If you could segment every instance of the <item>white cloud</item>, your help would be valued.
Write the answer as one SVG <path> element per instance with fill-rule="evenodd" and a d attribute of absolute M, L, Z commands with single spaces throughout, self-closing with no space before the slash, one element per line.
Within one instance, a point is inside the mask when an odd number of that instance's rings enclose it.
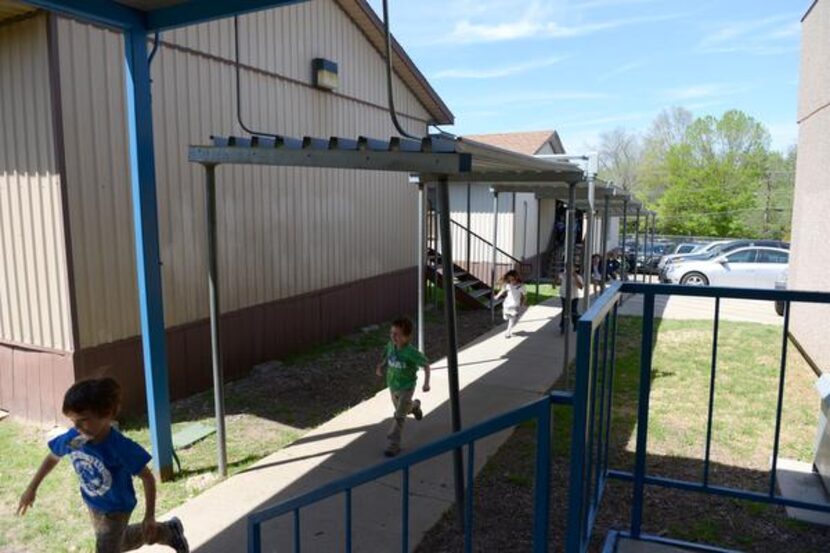
<path fill-rule="evenodd" d="M 444 42 L 466 44 L 488 42 L 497 42 L 524 39 L 560 39 L 578 37 L 627 26 L 676 19 L 684 15 L 679 14 L 653 15 L 614 19 L 585 23 L 563 24 L 552 19 L 549 7 L 537 1 L 529 4 L 518 18 L 511 20 L 473 22 L 468 19 L 459 20 L 446 38 Z"/>
<path fill-rule="evenodd" d="M 566 59 L 565 57 L 556 57 L 546 59 L 534 60 L 526 62 L 521 62 L 509 65 L 484 69 L 462 68 L 441 70 L 430 76 L 434 79 L 487 79 L 504 77 L 519 74 L 533 70 L 552 66 Z"/>
<path fill-rule="evenodd" d="M 793 52 L 798 49 L 798 39 L 800 35 L 799 14 L 782 14 L 756 19 L 732 22 L 722 25 L 702 38 L 699 44 L 699 51 L 706 53 L 725 53 L 740 52 L 758 55 L 774 55 Z"/>
<path fill-rule="evenodd" d="M 647 62 L 643 61 L 636 61 L 634 62 L 626 63 L 598 76 L 597 79 L 598 82 L 604 82 L 616 77 L 645 66 Z"/>
<path fill-rule="evenodd" d="M 745 92 L 750 89 L 746 86 L 727 83 L 704 83 L 681 87 L 664 89 L 660 93 L 663 98 L 670 102 L 679 102 L 726 96 L 738 94 Z"/>
<path fill-rule="evenodd" d="M 449 101 L 450 105 L 461 105 L 474 108 L 498 108 L 503 111 L 509 108 L 535 106 L 571 101 L 603 100 L 613 98 L 610 94 L 602 92 L 574 90 L 570 91 L 511 91 L 488 95 L 482 95 L 471 97 L 466 97 L 455 103 L 450 97 Z"/>

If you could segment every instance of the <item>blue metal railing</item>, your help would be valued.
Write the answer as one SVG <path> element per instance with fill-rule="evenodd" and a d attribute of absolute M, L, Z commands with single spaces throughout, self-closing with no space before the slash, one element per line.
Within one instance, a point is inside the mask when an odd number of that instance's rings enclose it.
<path fill-rule="evenodd" d="M 593 439 L 594 414 L 587 408 L 585 417 L 577 416 L 586 400 L 593 401 L 598 371 L 591 372 L 599 361 L 600 333 L 610 326 L 616 332 L 617 309 L 626 293 L 643 296 L 636 446 L 633 472 L 609 469 L 607 455 L 600 463 L 599 470 L 605 474 L 589 475 L 592 485 L 603 487 L 608 478 L 631 482 L 633 494 L 629 531 L 617 534 L 634 539 L 653 539 L 642 534 L 644 493 L 646 486 L 657 486 L 830 513 L 830 506 L 776 494 L 777 463 L 781 435 L 791 304 L 797 302 L 830 304 L 829 293 L 644 284 L 638 283 L 616 283 L 604 293 L 578 323 L 577 336 L 577 381 L 574 402 L 575 418 L 586 421 L 589 439 Z M 721 300 L 726 298 L 753 300 L 779 301 L 785 304 L 778 382 L 774 436 L 772 444 L 772 464 L 768 486 L 765 493 L 711 484 L 709 480 L 715 391 L 717 371 Z M 655 298 L 664 295 L 714 298 L 715 302 L 711 364 L 709 382 L 705 447 L 703 454 L 703 468 L 700 481 L 681 480 L 649 475 L 647 464 L 653 347 L 655 332 Z M 592 515 L 598 507 L 595 494 L 576 493 L 572 490 L 569 536 L 575 526 L 583 530 L 578 536 L 580 546 L 587 542 L 593 522 Z M 605 422 L 605 434 L 598 436 L 600 450 L 607 450 L 609 446 L 610 417 Z M 612 340 L 611 367 L 605 367 L 606 357 L 602 356 L 602 374 L 609 374 L 612 382 L 615 368 Z M 593 448 L 585 450 L 586 466 L 590 467 Z M 592 375 L 593 381 L 587 381 L 587 375 Z M 610 398 L 605 405 L 611 409 Z"/>
<path fill-rule="evenodd" d="M 401 473 L 401 552 L 409 551 L 409 479 L 411 467 L 436 457 L 466 446 L 467 450 L 467 464 L 464 530 L 464 551 L 472 551 L 474 514 L 472 509 L 475 453 L 475 444 L 478 440 L 528 421 L 536 421 L 536 456 L 534 494 L 533 551 L 540 553 L 548 550 L 550 473 L 552 418 L 551 410 L 554 404 L 571 405 L 573 398 L 572 393 L 554 392 L 534 402 L 433 442 L 410 453 L 335 481 L 309 492 L 249 515 L 247 520 L 249 553 L 260 553 L 262 549 L 262 524 L 289 514 L 293 515 L 293 545 L 296 552 L 302 551 L 302 540 L 300 528 L 301 510 L 336 495 L 343 494 L 345 498 L 344 521 L 344 550 L 350 552 L 352 547 L 351 516 L 351 495 L 354 488 L 395 473 Z"/>
<path fill-rule="evenodd" d="M 300 514 L 302 509 L 339 494 L 344 496 L 344 550 L 350 552 L 352 545 L 351 518 L 351 496 L 354 488 L 394 473 L 401 473 L 401 551 L 409 551 L 409 479 L 411 467 L 440 455 L 465 447 L 468 453 L 464 507 L 464 551 L 472 551 L 474 518 L 473 495 L 475 444 L 480 439 L 527 421 L 537 421 L 534 502 L 533 551 L 548 551 L 552 418 L 551 409 L 554 404 L 571 405 L 573 412 L 568 507 L 565 549 L 566 553 L 583 553 L 587 550 L 608 479 L 631 482 L 633 491 L 629 530 L 612 532 L 607 543 L 612 549 L 618 538 L 638 539 L 675 545 L 680 543 L 665 537 L 648 536 L 641 531 L 644 517 L 643 502 L 646 486 L 658 486 L 830 513 L 830 507 L 776 494 L 776 472 L 781 430 L 790 310 L 790 305 L 795 302 L 830 304 L 830 293 L 681 286 L 614 282 L 578 321 L 575 379 L 572 392 L 554 392 L 539 400 L 431 443 L 415 451 L 323 486 L 315 490 L 254 513 L 248 517 L 248 552 L 260 553 L 262 544 L 262 524 L 286 515 L 293 515 L 293 543 L 295 552 L 301 550 Z M 709 480 L 715 391 L 717 378 L 721 299 L 780 301 L 785 305 L 770 480 L 765 493 L 710 484 Z M 666 295 L 714 298 L 715 305 L 703 467 L 700 481 L 680 480 L 649 475 L 647 459 L 656 297 Z M 625 295 L 643 295 L 643 303 L 635 460 L 633 471 L 623 471 L 610 467 L 610 446 L 617 350 L 618 312 Z M 700 551 L 725 551 L 700 546 Z"/>

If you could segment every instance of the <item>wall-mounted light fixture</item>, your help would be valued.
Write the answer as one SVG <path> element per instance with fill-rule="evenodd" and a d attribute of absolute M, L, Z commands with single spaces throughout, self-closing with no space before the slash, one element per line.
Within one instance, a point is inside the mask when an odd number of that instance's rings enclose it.
<path fill-rule="evenodd" d="M 336 89 L 339 84 L 338 67 L 337 63 L 323 58 L 316 58 L 312 60 L 313 79 L 313 83 L 315 87 L 330 91 Z"/>

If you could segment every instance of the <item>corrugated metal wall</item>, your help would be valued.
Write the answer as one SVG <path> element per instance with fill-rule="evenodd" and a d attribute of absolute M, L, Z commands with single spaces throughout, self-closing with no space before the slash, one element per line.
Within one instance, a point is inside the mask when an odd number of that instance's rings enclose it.
<path fill-rule="evenodd" d="M 46 17 L 42 15 L 14 24 L 0 26 L 0 340 L 14 343 L 66 351 L 73 347 L 60 181 L 54 152 Z"/>
<path fill-rule="evenodd" d="M 416 192 L 404 175 L 345 171 L 221 167 L 219 218 L 222 309 L 228 311 L 297 295 L 409 267 L 415 264 Z M 64 19 L 59 28 L 64 119 L 67 139 L 67 167 L 81 346 L 88 347 L 137 335 L 138 321 L 124 117 L 120 37 L 113 33 Z M 386 110 L 371 103 L 385 104 L 382 58 L 331 0 L 317 1 L 245 17 L 240 24 L 243 35 L 242 63 L 256 68 L 243 70 L 243 115 L 250 125 L 291 135 L 389 136 L 394 133 Z M 152 69 L 165 316 L 168 327 L 207 317 L 202 169 L 186 162 L 186 145 L 206 142 L 211 134 L 241 134 L 235 120 L 235 84 L 232 57 L 232 27 L 227 20 L 165 35 Z M 311 58 L 321 56 L 339 62 L 342 85 L 338 96 L 309 88 Z M 398 100 L 405 124 L 413 132 L 423 132 L 428 114 L 398 82 Z"/>
<path fill-rule="evenodd" d="M 490 184 L 472 183 L 470 194 L 471 230 L 488 242 L 492 242 L 493 228 L 493 195 L 490 191 Z M 498 203 L 498 230 L 497 245 L 502 251 L 521 259 L 521 252 L 516 252 L 514 248 L 515 225 L 514 206 L 514 193 L 500 193 Z M 467 226 L 467 184 L 458 183 L 450 186 L 450 203 L 452 219 L 463 226 Z M 471 243 L 471 261 L 482 262 L 490 262 L 492 258 L 490 251 Z M 459 259 L 466 259 L 466 239 L 460 239 L 460 233 L 453 242 L 453 256 Z M 535 218 L 533 232 L 535 233 Z"/>

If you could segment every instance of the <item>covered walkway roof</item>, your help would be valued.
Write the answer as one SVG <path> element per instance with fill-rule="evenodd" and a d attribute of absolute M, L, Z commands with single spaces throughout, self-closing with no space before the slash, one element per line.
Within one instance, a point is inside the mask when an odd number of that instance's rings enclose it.
<path fill-rule="evenodd" d="M 189 161 L 207 164 L 244 164 L 303 167 L 318 167 L 420 173 L 422 182 L 438 181 L 442 179 L 499 183 L 525 180 L 537 183 L 559 183 L 565 186 L 583 181 L 583 172 L 578 166 L 571 163 L 547 160 L 503 149 L 466 139 L 431 135 L 419 140 L 397 137 L 380 139 L 360 136 L 355 138 L 330 137 L 324 138 L 306 136 L 299 138 L 285 136 L 267 137 L 212 137 L 212 145 L 189 147 Z"/>
<path fill-rule="evenodd" d="M 196 0 L 25 0 L 25 4 L 124 31 L 142 31 L 146 33 L 167 30 L 260 10 L 303 2 L 308 0 L 214 0 L 210 1 Z"/>

